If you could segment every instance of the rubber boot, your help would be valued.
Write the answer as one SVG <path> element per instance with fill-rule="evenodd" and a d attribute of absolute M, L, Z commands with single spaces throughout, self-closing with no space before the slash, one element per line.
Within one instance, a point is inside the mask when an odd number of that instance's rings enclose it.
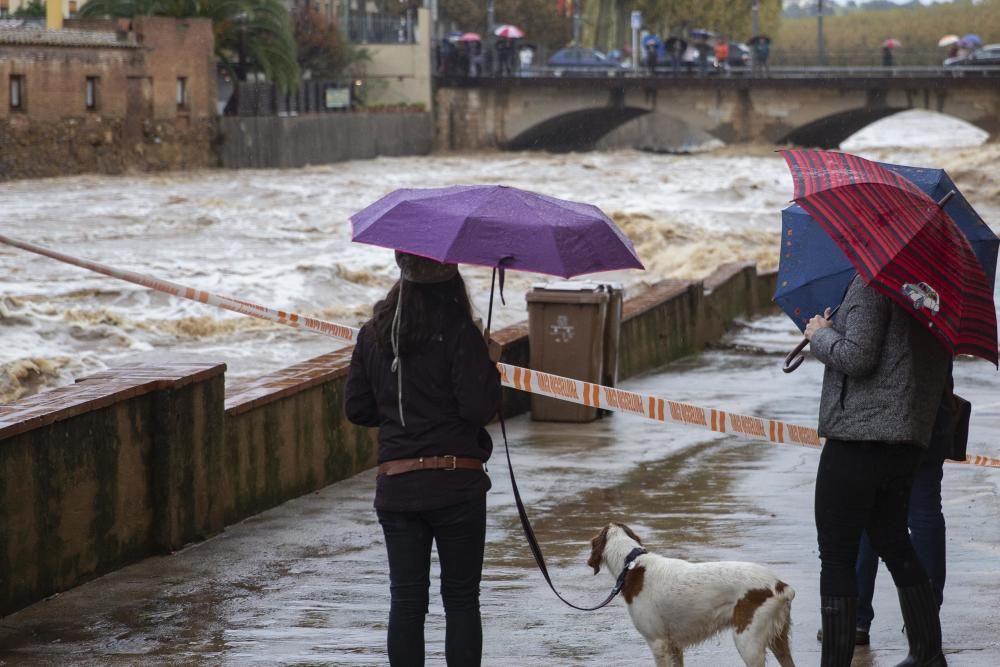
<path fill-rule="evenodd" d="M 822 650 L 821 667 L 850 667 L 855 646 L 857 597 L 836 597 L 822 596 L 821 601 L 822 635 Z"/>
<path fill-rule="evenodd" d="M 897 589 L 901 609 L 909 645 L 909 656 L 896 667 L 945 667 L 947 663 L 942 651 L 942 641 L 938 606 L 932 586 L 929 580 L 927 582 L 914 586 Z"/>

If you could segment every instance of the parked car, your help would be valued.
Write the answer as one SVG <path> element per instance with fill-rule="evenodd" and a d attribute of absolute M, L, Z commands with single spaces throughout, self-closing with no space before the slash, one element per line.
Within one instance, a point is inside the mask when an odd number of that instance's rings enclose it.
<path fill-rule="evenodd" d="M 750 67 L 752 64 L 751 50 L 747 44 L 735 42 L 729 42 L 729 54 L 726 61 L 729 68 L 735 68 Z"/>
<path fill-rule="evenodd" d="M 586 70 L 622 70 L 622 64 L 612 59 L 602 52 L 592 48 L 574 46 L 561 49 L 552 55 L 547 62 L 550 67 Z"/>
<path fill-rule="evenodd" d="M 950 58 L 945 60 L 943 65 L 947 67 L 984 66 L 1000 66 L 1000 44 L 988 44 L 962 57 Z"/>

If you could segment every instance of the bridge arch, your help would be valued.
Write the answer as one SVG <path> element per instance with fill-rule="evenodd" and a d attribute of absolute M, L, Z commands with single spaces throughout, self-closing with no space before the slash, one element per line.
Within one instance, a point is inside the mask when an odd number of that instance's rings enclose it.
<path fill-rule="evenodd" d="M 775 143 L 826 149 L 834 149 L 851 136 L 874 122 L 906 110 L 905 108 L 881 107 L 883 108 L 860 108 L 836 113 L 814 120 L 792 130 L 783 136 L 778 138 Z"/>
<path fill-rule="evenodd" d="M 560 152 L 591 149 L 603 137 L 615 129 L 640 116 L 650 113 L 649 109 L 633 107 L 595 107 L 572 111 L 548 118 L 523 131 L 512 139 L 504 143 L 501 147 L 513 150 L 526 149 L 539 149 Z"/>

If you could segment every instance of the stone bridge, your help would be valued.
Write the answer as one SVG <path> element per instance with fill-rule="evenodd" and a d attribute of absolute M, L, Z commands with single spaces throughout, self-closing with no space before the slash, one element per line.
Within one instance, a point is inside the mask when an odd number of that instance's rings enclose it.
<path fill-rule="evenodd" d="M 439 82 L 435 94 L 436 140 L 439 149 L 470 149 L 496 147 L 512 149 L 539 148 L 554 150 L 587 149 L 613 130 L 640 116 L 678 123 L 691 132 L 704 132 L 728 143 L 760 142 L 831 148 L 875 120 L 909 109 L 925 109 L 953 116 L 986 130 L 995 141 L 1000 129 L 1000 72 L 961 75 L 920 72 L 905 75 L 893 70 L 873 70 L 861 76 L 793 76 L 764 78 L 714 77 L 549 76 L 483 79 L 473 81 Z M 644 125 L 646 132 L 655 132 L 656 123 Z"/>

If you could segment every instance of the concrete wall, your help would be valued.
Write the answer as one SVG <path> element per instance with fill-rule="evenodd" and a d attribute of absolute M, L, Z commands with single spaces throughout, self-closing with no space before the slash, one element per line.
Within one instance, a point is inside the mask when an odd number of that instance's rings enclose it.
<path fill-rule="evenodd" d="M 429 9 L 421 8 L 417 10 L 417 24 L 414 44 L 381 44 L 361 45 L 371 53 L 371 61 L 364 65 L 363 78 L 366 87 L 362 93 L 366 105 L 382 105 L 419 104 L 429 111 L 432 105 L 431 19 Z"/>
<path fill-rule="evenodd" d="M 224 499 L 228 524 L 371 467 L 376 463 L 377 448 L 375 431 L 351 425 L 342 414 L 343 394 L 352 347 L 305 362 L 231 388 L 226 397 L 226 462 L 219 487 Z"/>
<path fill-rule="evenodd" d="M 329 114 L 289 117 L 224 117 L 221 122 L 223 166 L 229 168 L 291 168 L 381 156 L 426 155 L 432 148 L 433 123 L 431 113 L 411 112 Z"/>
<path fill-rule="evenodd" d="M 213 490 L 221 471 L 223 376 L 225 365 L 183 365 L 119 369 L 0 408 L 0 616 L 155 552 L 170 551 L 222 529 L 223 508 Z"/>
<path fill-rule="evenodd" d="M 338 351 L 223 390 L 224 365 L 190 364 L 116 368 L 68 386 L 40 394 L 0 409 L 0 616 L 128 563 L 212 535 L 233 522 L 371 467 L 377 460 L 376 432 L 348 424 L 341 408 L 351 349 Z M 703 282 L 668 281 L 626 301 L 621 336 L 620 378 L 645 372 L 696 351 L 722 334 L 734 318 L 773 311 L 769 301 L 776 274 L 758 275 L 751 265 L 725 266 Z M 505 347 L 503 361 L 527 367 L 530 353 L 527 324 L 522 323 L 493 333 Z M 504 410 L 509 416 L 527 411 L 529 394 L 504 390 Z"/>

